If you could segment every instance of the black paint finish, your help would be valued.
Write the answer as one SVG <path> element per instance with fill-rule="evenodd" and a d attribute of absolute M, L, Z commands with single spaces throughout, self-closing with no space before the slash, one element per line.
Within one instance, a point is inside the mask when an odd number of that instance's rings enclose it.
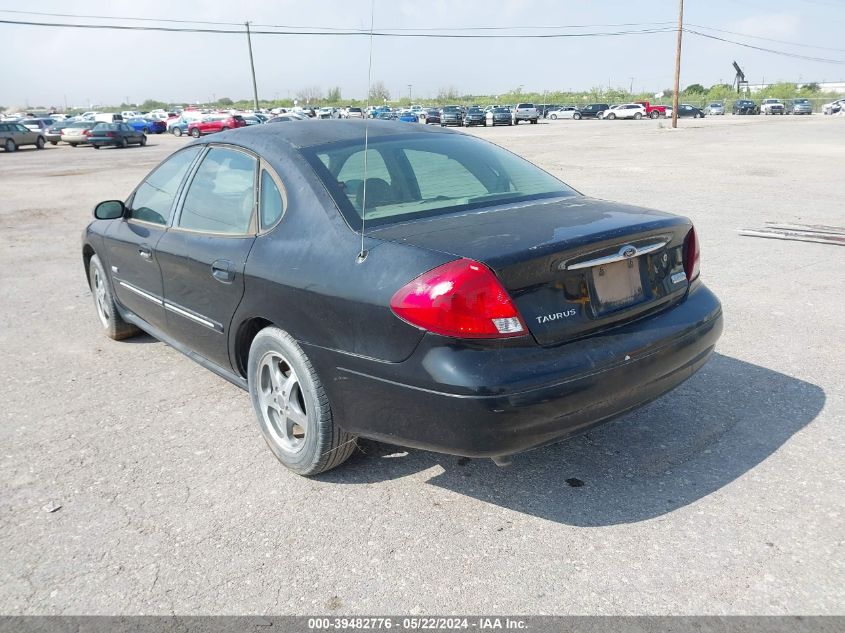
<path fill-rule="evenodd" d="M 110 275 L 121 310 L 134 322 L 243 388 L 243 361 L 254 329 L 269 322 L 289 332 L 305 349 L 324 384 L 338 424 L 359 435 L 474 457 L 504 455 L 559 439 L 579 429 L 607 419 L 665 393 L 695 372 L 708 358 L 722 329 L 721 307 L 716 297 L 699 282 L 670 286 L 666 280 L 681 267 L 680 254 L 690 221 L 664 213 L 577 196 L 441 216 L 368 230 L 364 243 L 368 256 L 359 262 L 361 235 L 350 228 L 298 148 L 362 139 L 367 124 L 371 138 L 418 134 L 454 134 L 441 128 L 388 122 L 346 120 L 243 128 L 196 140 L 198 146 L 233 145 L 255 154 L 278 176 L 285 189 L 286 211 L 279 224 L 266 233 L 243 237 L 217 236 L 117 219 L 92 221 L 83 237 L 85 252 L 98 251 Z M 462 256 L 488 264 L 512 295 L 530 331 L 517 338 L 490 341 L 449 339 L 421 331 L 396 317 L 388 306 L 393 293 L 420 274 Z M 661 237 L 667 245 L 642 263 L 648 301 L 608 314 L 596 315 L 590 295 L 578 296 L 580 280 L 564 264 L 596 256 L 628 243 L 640 244 Z M 536 315 L 562 311 L 570 304 L 577 306 L 577 317 L 537 324 Z M 118 286 L 121 278 L 162 299 L 160 306 Z M 179 310 L 209 322 L 204 324 L 181 314 Z M 138 253 L 143 245 L 150 257 Z"/>

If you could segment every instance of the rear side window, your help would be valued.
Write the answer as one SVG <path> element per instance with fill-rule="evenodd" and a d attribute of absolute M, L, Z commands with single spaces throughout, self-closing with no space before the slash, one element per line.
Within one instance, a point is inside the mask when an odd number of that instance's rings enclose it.
<path fill-rule="evenodd" d="M 262 170 L 261 173 L 259 209 L 260 209 L 260 230 L 265 230 L 270 228 L 276 224 L 282 216 L 285 208 L 283 196 L 279 188 L 274 180 L 266 170 Z"/>
<path fill-rule="evenodd" d="M 200 151 L 200 147 L 191 147 L 175 154 L 158 167 L 137 189 L 132 201 L 129 217 L 138 220 L 163 225 L 168 222 L 175 197 L 181 183 L 189 168 Z"/>
<path fill-rule="evenodd" d="M 180 228 L 208 232 L 236 235 L 250 233 L 255 202 L 255 176 L 257 161 L 253 156 L 237 150 L 214 147 L 207 153 L 191 182 L 184 201 L 178 224 Z"/>

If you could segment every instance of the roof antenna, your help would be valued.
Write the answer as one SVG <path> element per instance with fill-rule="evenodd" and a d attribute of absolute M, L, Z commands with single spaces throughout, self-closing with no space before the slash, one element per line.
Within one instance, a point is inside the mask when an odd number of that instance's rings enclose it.
<path fill-rule="evenodd" d="M 374 20 L 374 12 L 375 0 L 371 0 L 371 23 L 370 32 L 368 74 L 367 91 L 365 115 L 365 128 L 364 151 L 363 180 L 362 205 L 361 216 L 361 247 L 359 253 L 356 258 L 356 263 L 360 264 L 367 258 L 368 252 L 365 248 L 364 238 L 365 234 L 366 203 L 368 167 L 368 137 L 369 117 L 371 85 L 373 40 Z"/>

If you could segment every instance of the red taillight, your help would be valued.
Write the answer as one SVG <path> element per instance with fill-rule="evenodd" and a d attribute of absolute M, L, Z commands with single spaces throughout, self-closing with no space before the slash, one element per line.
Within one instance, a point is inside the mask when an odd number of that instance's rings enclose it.
<path fill-rule="evenodd" d="M 691 282 L 700 274 L 700 250 L 697 236 L 694 226 L 688 233 L 685 239 L 684 250 L 684 268 L 688 281 Z"/>
<path fill-rule="evenodd" d="M 391 308 L 396 315 L 413 325 L 434 333 L 457 338 L 499 338 L 525 335 L 526 330 L 522 320 L 507 292 L 492 272 L 484 265 L 469 259 L 461 259 L 440 266 L 419 276 L 395 293 L 390 302 Z"/>
<path fill-rule="evenodd" d="M 115 135 L 115 133 L 113 132 L 106 132 L 105 136 L 108 137 L 114 137 Z"/>
<path fill-rule="evenodd" d="M 83 132 L 83 136 L 90 136 L 91 134 L 91 130 L 89 129 L 87 129 Z"/>

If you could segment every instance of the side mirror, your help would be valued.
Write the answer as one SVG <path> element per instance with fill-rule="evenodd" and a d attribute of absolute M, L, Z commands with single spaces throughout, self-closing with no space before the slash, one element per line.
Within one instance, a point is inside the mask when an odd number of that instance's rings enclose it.
<path fill-rule="evenodd" d="M 119 200 L 108 200 L 97 204 L 94 209 L 94 216 L 96 219 L 105 220 L 117 219 L 123 217 L 126 211 L 124 203 Z"/>

